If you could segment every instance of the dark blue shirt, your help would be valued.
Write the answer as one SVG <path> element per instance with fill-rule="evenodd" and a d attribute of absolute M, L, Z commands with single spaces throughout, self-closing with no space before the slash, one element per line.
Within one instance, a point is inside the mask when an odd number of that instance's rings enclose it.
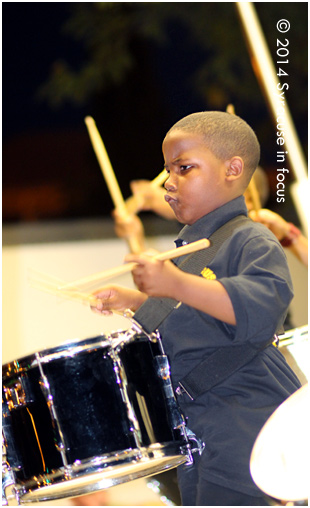
<path fill-rule="evenodd" d="M 284 251 L 274 235 L 263 225 L 247 220 L 226 240 L 201 276 L 218 281 L 224 286 L 230 297 L 236 317 L 236 326 L 229 325 L 205 313 L 183 304 L 172 312 L 159 328 L 165 349 L 170 361 L 172 379 L 174 386 L 204 358 L 214 352 L 218 347 L 238 345 L 249 342 L 257 345 L 265 343 L 282 327 L 293 293 L 291 279 Z M 272 345 L 257 355 L 255 359 L 208 392 L 191 401 L 186 394 L 179 397 L 180 406 L 188 420 L 188 426 L 207 444 L 200 465 L 202 476 L 214 483 L 252 495 L 260 495 L 251 478 L 249 468 L 250 453 L 259 431 L 276 407 L 300 386 L 298 379 L 288 366 L 282 354 Z M 235 216 L 242 214 L 248 215 L 243 196 L 239 197 L 203 217 L 191 226 L 185 226 L 179 234 L 179 240 L 188 243 L 208 237 L 222 225 Z M 176 262 L 177 266 L 183 258 L 178 258 Z"/>

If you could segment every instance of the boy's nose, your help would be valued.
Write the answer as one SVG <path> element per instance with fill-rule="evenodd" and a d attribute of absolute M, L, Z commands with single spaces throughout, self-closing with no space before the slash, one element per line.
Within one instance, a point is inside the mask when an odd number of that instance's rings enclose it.
<path fill-rule="evenodd" d="M 170 173 L 167 180 L 166 180 L 164 184 L 164 188 L 168 191 L 172 191 L 176 189 L 177 183 L 177 181 L 176 176 L 171 173 Z"/>

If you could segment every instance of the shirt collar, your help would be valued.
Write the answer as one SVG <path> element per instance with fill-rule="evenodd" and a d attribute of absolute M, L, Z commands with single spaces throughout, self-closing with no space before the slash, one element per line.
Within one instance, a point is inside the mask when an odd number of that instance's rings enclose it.
<path fill-rule="evenodd" d="M 221 226 L 237 215 L 247 215 L 247 209 L 245 203 L 244 196 L 242 195 L 214 210 L 201 218 L 191 225 L 185 225 L 180 232 L 177 239 L 175 242 L 177 247 L 183 244 L 190 243 L 204 237 L 208 237 Z"/>

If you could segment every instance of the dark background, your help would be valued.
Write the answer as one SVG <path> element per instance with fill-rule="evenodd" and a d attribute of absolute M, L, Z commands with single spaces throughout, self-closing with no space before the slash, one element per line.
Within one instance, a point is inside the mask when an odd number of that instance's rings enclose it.
<path fill-rule="evenodd" d="M 270 187 L 268 206 L 298 224 L 298 219 L 288 193 L 285 204 L 278 208 L 276 202 L 276 130 L 273 119 L 253 71 L 242 29 L 234 3 L 112 3 L 96 3 L 2 2 L 3 37 L 3 180 L 3 223 L 54 219 L 67 219 L 83 217 L 99 217 L 109 215 L 113 206 L 90 142 L 84 122 L 85 115 L 93 116 L 106 147 L 124 197 L 130 196 L 129 180 L 141 178 L 153 179 L 162 169 L 161 141 L 173 123 L 185 115 L 196 111 L 217 109 L 225 111 L 227 104 L 233 103 L 237 114 L 244 118 L 256 131 L 262 148 L 261 164 L 268 176 Z M 276 60 L 276 38 L 289 38 L 290 60 L 286 68 L 290 76 L 283 78 L 291 86 L 286 96 L 300 141 L 307 157 L 307 107 L 308 85 L 307 78 L 308 6 L 306 2 L 264 2 L 255 4 L 268 44 L 272 58 Z M 284 36 L 276 31 L 276 22 L 283 17 L 291 22 L 290 32 Z M 295 178 L 291 170 L 287 185 Z"/>

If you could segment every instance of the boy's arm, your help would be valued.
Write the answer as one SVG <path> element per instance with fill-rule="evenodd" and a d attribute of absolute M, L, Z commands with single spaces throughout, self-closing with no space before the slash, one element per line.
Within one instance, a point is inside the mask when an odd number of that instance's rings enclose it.
<path fill-rule="evenodd" d="M 160 261 L 152 259 L 144 255 L 139 256 L 129 255 L 125 259 L 139 263 L 132 271 L 135 283 L 140 290 L 149 296 L 156 297 L 168 297 L 182 302 L 215 318 L 232 325 L 236 325 L 236 320 L 234 310 L 229 296 L 226 290 L 220 282 L 215 280 L 207 280 L 201 277 L 184 272 L 178 268 L 170 261 Z"/>
<path fill-rule="evenodd" d="M 213 280 L 208 280 L 182 271 L 169 261 L 158 261 L 145 255 L 141 256 L 130 255 L 126 258 L 139 263 L 133 271 L 134 280 L 139 290 L 131 289 L 115 285 L 109 285 L 95 292 L 98 301 L 96 307 L 92 307 L 93 311 L 101 314 L 108 315 L 119 311 L 123 311 L 129 308 L 134 312 L 147 300 L 148 296 L 173 298 L 199 310 L 205 312 L 218 319 L 232 325 L 236 324 L 235 315 L 232 304 L 227 292 L 220 282 Z"/>
<path fill-rule="evenodd" d="M 170 296 L 198 310 L 206 313 L 219 320 L 231 325 L 236 325 L 236 318 L 232 303 L 226 290 L 220 282 L 215 280 L 207 280 L 201 277 L 183 272 L 184 271 L 178 270 L 181 272 L 176 279 L 175 285 L 174 296 Z"/>

